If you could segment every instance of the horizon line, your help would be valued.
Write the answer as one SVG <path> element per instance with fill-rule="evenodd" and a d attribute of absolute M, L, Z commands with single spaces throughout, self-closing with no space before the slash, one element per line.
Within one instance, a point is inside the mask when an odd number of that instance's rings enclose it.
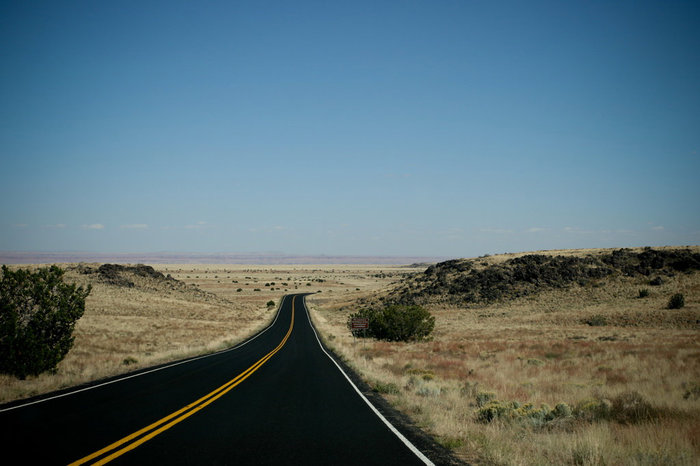
<path fill-rule="evenodd" d="M 246 253 L 214 252 L 208 253 L 190 252 L 104 253 L 99 252 L 71 251 L 0 251 L 0 263 L 16 265 L 92 262 L 138 263 L 156 263 L 160 264 L 177 263 L 185 263 L 266 265 L 358 264 L 397 265 L 438 262 L 452 258 L 452 256 L 410 255 L 378 255 L 338 254 L 290 254 L 278 252 L 250 252 Z"/>

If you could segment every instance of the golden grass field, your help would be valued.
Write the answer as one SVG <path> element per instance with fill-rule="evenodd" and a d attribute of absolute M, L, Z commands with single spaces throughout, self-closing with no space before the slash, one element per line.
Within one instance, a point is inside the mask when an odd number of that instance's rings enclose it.
<path fill-rule="evenodd" d="M 170 282 L 127 274 L 126 278 L 135 284 L 132 288 L 105 283 L 94 274 L 82 274 L 81 269 L 89 268 L 96 269 L 101 264 L 57 264 L 66 270 L 64 281 L 85 286 L 91 284 L 93 288 L 86 301 L 85 313 L 76 325 L 74 345 L 55 373 L 19 380 L 10 376 L 0 375 L 0 403 L 28 397 L 157 364 L 228 347 L 264 328 L 273 318 L 281 297 L 286 293 L 319 291 L 354 296 L 380 289 L 388 284 L 390 277 L 374 277 L 388 266 L 331 266 L 325 265 L 281 266 L 158 264 L 155 269 L 190 286 L 173 286 Z M 271 299 L 276 304 L 272 307 L 266 306 Z M 16 266 L 22 268 L 36 268 L 36 266 Z"/>
<path fill-rule="evenodd" d="M 574 286 L 567 290 L 554 290 L 504 303 L 464 308 L 445 306 L 428 307 L 437 320 L 432 340 L 418 343 L 396 343 L 354 340 L 345 327 L 353 303 L 323 294 L 308 298 L 313 318 L 329 345 L 349 362 L 387 399 L 464 460 L 473 464 L 700 465 L 700 273 L 680 274 L 657 287 L 649 287 L 648 279 L 616 278 L 585 287 Z M 478 399 L 500 401 L 501 407 L 512 402 L 553 407 L 563 402 L 571 408 L 624 399 L 626 394 L 635 392 L 641 396 L 634 399 L 644 408 L 646 402 L 654 415 L 647 421 L 632 424 L 610 420 L 574 420 L 538 426 L 516 420 L 477 421 Z M 687 303 L 682 310 L 666 310 L 670 294 L 683 292 Z M 605 316 L 609 324 L 593 327 L 581 322 L 592 316 Z M 484 258 L 487 263 L 501 262 L 515 256 L 511 254 Z M 601 251 L 582 250 L 555 253 L 586 255 Z M 651 295 L 643 299 L 637 297 L 641 288 L 648 288 Z"/>
<path fill-rule="evenodd" d="M 267 308 L 267 302 L 293 292 L 318 292 L 307 299 L 313 320 L 327 345 L 364 377 L 386 399 L 463 460 L 473 464 L 670 465 L 700 465 L 700 273 L 678 274 L 660 286 L 648 287 L 648 279 L 617 277 L 587 286 L 576 285 L 501 303 L 465 307 L 432 305 L 428 308 L 437 319 L 432 340 L 415 343 L 393 343 L 353 338 L 346 326 L 348 316 L 357 310 L 357 299 L 381 296 L 401 278 L 425 269 L 394 266 L 328 265 L 264 266 L 174 264 L 153 266 L 159 271 L 188 284 L 189 288 L 171 289 L 145 279 L 130 289 L 103 284 L 79 273 L 74 265 L 67 265 L 66 281 L 94 285 L 83 317 L 76 327 L 76 344 L 55 373 L 22 380 L 0 376 L 0 401 L 8 401 L 157 363 L 228 346 L 266 326 L 277 307 Z M 572 409 L 616 403 L 632 392 L 639 394 L 631 399 L 654 414 L 640 422 L 621 422 L 617 419 L 577 419 L 536 425 L 516 420 L 478 421 L 480 399 L 495 402 L 555 406 L 564 403 Z M 665 308 L 670 294 L 683 292 L 686 306 L 678 311 Z M 545 251 L 549 254 L 599 254 L 601 250 Z M 495 263 L 516 256 L 512 254 L 480 258 L 480 262 Z M 606 325 L 592 326 L 583 322 L 592 316 L 605 316 Z M 649 297 L 637 297 L 640 289 L 649 288 Z"/>

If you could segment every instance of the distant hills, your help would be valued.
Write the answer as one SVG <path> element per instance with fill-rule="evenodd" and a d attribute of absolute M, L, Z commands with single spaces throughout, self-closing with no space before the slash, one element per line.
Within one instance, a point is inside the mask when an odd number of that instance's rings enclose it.
<path fill-rule="evenodd" d="M 44 264 L 85 262 L 90 263 L 110 263 L 133 264 L 137 263 L 152 264 L 171 264 L 178 263 L 201 264 L 245 264 L 256 265 L 351 264 L 402 265 L 413 264 L 420 264 L 426 267 L 430 264 L 449 259 L 445 257 L 396 256 L 292 255 L 274 253 L 228 253 L 214 254 L 192 253 L 131 253 L 117 254 L 73 252 L 8 252 L 0 251 L 0 264 Z"/>

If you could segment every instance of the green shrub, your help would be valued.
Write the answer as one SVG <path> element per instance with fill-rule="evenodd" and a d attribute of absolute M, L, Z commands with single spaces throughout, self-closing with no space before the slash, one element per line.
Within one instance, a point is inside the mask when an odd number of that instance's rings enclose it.
<path fill-rule="evenodd" d="M 669 298 L 668 307 L 670 309 L 679 309 L 685 306 L 684 297 L 684 295 L 680 293 L 675 293 L 677 294 L 672 295 L 670 299 Z"/>
<path fill-rule="evenodd" d="M 582 401 L 575 407 L 574 412 L 576 418 L 591 422 L 610 419 L 611 414 L 612 404 L 608 399 L 589 399 Z"/>
<path fill-rule="evenodd" d="M 381 340 L 394 341 L 415 341 L 424 339 L 432 332 L 435 322 L 434 317 L 425 309 L 416 305 L 393 305 L 380 309 L 364 309 L 349 316 L 347 325 L 351 330 L 351 321 L 355 318 L 367 318 L 369 322 L 369 327 L 366 332 L 367 336 Z"/>
<path fill-rule="evenodd" d="M 638 298 L 645 298 L 649 296 L 649 290 L 645 288 L 639 290 Z"/>
<path fill-rule="evenodd" d="M 396 384 L 392 383 L 385 383 L 377 381 L 373 387 L 373 391 L 383 394 L 400 394 L 400 389 Z"/>
<path fill-rule="evenodd" d="M 34 272 L 23 270 L 12 271 L 3 265 L 0 281 L 0 372 L 17 376 L 21 379 L 47 371 L 52 371 L 65 356 L 72 346 L 74 339 L 72 335 L 76 321 L 84 314 L 85 300 L 91 290 L 90 286 L 86 289 L 63 283 L 63 270 L 56 266 L 41 268 Z"/>
<path fill-rule="evenodd" d="M 461 439 L 456 437 L 444 437 L 439 439 L 439 443 L 444 447 L 451 450 L 455 450 L 463 446 L 465 442 Z"/>
<path fill-rule="evenodd" d="M 269 300 L 266 305 L 267 305 L 268 308 L 274 307 L 275 306 L 275 302 L 273 300 Z"/>
<path fill-rule="evenodd" d="M 504 401 L 492 400 L 478 409 L 476 414 L 477 422 L 488 423 L 498 419 L 502 421 L 523 423 L 532 427 L 543 427 L 549 425 L 553 425 L 554 422 L 560 423 L 567 419 L 572 417 L 573 413 L 571 408 L 566 403 L 559 403 L 553 410 L 546 404 L 542 404 L 538 409 L 531 403 L 522 404 L 516 401 Z"/>

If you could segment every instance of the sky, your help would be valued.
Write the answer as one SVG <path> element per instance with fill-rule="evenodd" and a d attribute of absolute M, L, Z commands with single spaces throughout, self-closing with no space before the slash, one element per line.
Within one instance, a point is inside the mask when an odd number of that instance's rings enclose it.
<path fill-rule="evenodd" d="M 171 252 L 279 252 L 284 254 L 474 256 L 485 254 L 552 249 L 700 244 L 700 3 L 693 1 L 351 1 L 238 1 L 2 2 L 0 6 L 0 251 Z"/>

